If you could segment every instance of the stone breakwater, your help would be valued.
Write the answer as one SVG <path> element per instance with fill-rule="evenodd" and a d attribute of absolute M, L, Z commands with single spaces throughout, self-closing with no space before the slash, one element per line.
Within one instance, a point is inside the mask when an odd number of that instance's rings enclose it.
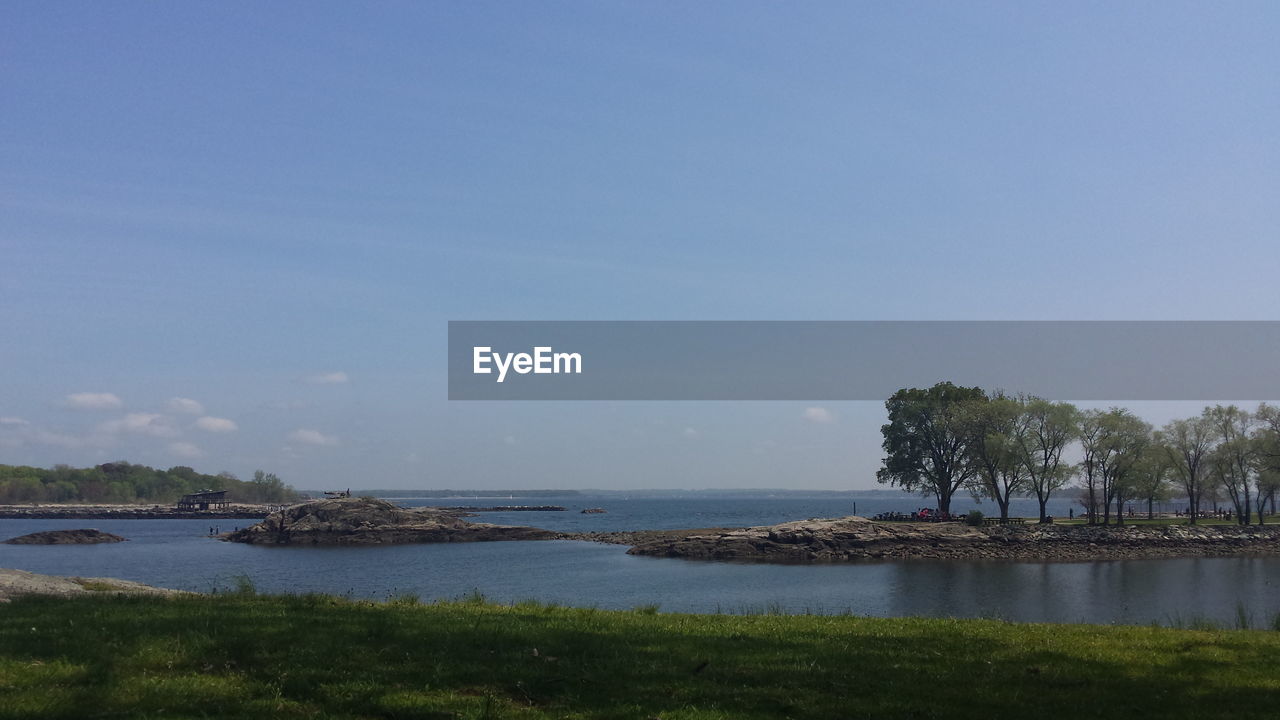
<path fill-rule="evenodd" d="M 223 540 L 253 544 L 290 545 L 358 545 L 560 539 L 564 534 L 537 528 L 466 522 L 453 514 L 437 512 L 433 508 L 404 509 L 383 500 L 368 498 L 343 498 L 304 503 L 273 513 L 260 523 L 223 536 Z"/>
<path fill-rule="evenodd" d="M 896 559 L 995 559 L 1055 561 L 1084 561 L 1135 558 L 1185 557 L 1280 553 L 1280 527 L 1202 526 L 1130 526 L 1116 527 L 1051 525 L 1032 525 L 975 528 L 957 524 L 927 523 L 881 523 L 857 517 L 812 520 L 741 529 L 630 534 L 611 541 L 631 544 L 630 554 L 691 559 L 753 562 L 816 563 Z M 594 540 L 610 542 L 601 536 Z"/>
<path fill-rule="evenodd" d="M 121 520 L 142 519 L 263 519 L 269 514 L 269 508 L 264 505 L 241 504 L 218 510 L 190 511 L 156 505 L 9 505 L 0 506 L 0 519 L 117 519 Z"/>

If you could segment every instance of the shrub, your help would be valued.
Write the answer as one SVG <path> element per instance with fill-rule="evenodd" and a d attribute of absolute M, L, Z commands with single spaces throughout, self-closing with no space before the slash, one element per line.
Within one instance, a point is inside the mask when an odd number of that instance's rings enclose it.
<path fill-rule="evenodd" d="M 967 525 L 976 527 L 983 525 L 984 519 L 984 514 L 978 510 L 971 510 L 967 515 L 965 521 Z"/>

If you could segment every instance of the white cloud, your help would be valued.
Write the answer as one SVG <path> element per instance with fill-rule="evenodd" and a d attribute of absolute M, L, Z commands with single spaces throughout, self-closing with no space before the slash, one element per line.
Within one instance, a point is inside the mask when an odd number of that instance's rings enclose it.
<path fill-rule="evenodd" d="M 25 419 L 17 417 L 0 417 L 0 425 L 29 425 L 30 423 Z"/>
<path fill-rule="evenodd" d="M 105 435 L 130 434 L 137 434 L 163 438 L 171 438 L 182 434 L 173 424 L 171 418 L 157 413 L 130 413 L 121 418 L 103 423 L 98 426 L 98 432 Z"/>
<path fill-rule="evenodd" d="M 67 395 L 64 402 L 67 407 L 78 409 L 113 409 L 122 407 L 123 403 L 119 397 L 112 393 L 97 393 L 88 392 L 84 393 L 76 393 Z"/>
<path fill-rule="evenodd" d="M 350 380 L 346 372 L 340 371 L 332 371 L 334 372 L 319 373 L 308 377 L 307 382 L 314 384 L 339 384 L 346 383 Z"/>
<path fill-rule="evenodd" d="M 199 447 L 191 443 L 182 441 L 169 444 L 168 449 L 171 454 L 177 457 L 188 459 L 193 459 L 202 457 L 204 453 Z"/>
<path fill-rule="evenodd" d="M 238 431 L 238 425 L 233 421 L 229 419 L 205 416 L 198 419 L 194 424 L 199 428 L 211 432 L 222 433 Z"/>
<path fill-rule="evenodd" d="M 171 411 L 188 414 L 201 415 L 205 412 L 204 406 L 197 401 L 192 399 L 179 397 L 174 397 L 168 401 L 168 406 Z"/>
<path fill-rule="evenodd" d="M 834 413 L 827 409 L 822 407 L 807 407 L 802 414 L 803 418 L 811 422 L 818 423 L 831 423 L 835 421 L 836 417 Z"/>
<path fill-rule="evenodd" d="M 508 435 L 503 438 L 503 443 L 507 445 L 516 445 L 518 441 L 516 437 L 512 435 Z"/>
<path fill-rule="evenodd" d="M 320 446 L 330 446 L 338 444 L 338 438 L 334 436 L 324 434 L 319 431 L 312 429 L 298 429 L 289 434 L 289 439 L 304 444 Z"/>
<path fill-rule="evenodd" d="M 699 433 L 695 428 L 691 427 L 686 427 L 683 431 L 683 435 L 688 438 L 694 438 L 698 437 Z"/>
<path fill-rule="evenodd" d="M 36 430 L 26 438 L 33 444 L 47 445 L 67 449 L 76 449 L 86 446 L 88 443 L 80 438 L 61 433 L 43 430 Z"/>

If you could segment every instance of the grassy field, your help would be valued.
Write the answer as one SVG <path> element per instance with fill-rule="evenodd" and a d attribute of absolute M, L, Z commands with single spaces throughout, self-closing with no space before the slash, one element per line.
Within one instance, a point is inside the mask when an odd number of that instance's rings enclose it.
<path fill-rule="evenodd" d="M 262 597 L 245 594 L 171 599 L 138 597 L 24 598 L 0 607 L 0 718 L 206 717 L 515 718 L 919 718 L 1088 717 L 1231 718 L 1277 717 L 1280 705 L 1280 632 L 1203 631 L 1160 628 L 1013 624 L 995 621 L 793 616 L 680 615 L 641 610 L 620 612 L 467 602 L 419 605 L 411 599 L 380 604 L 321 597 Z"/>

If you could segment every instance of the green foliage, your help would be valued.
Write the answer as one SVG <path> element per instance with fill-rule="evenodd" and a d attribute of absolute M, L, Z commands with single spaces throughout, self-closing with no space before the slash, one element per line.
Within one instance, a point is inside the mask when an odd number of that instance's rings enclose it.
<path fill-rule="evenodd" d="M 978 510 L 970 510 L 966 516 L 965 521 L 967 525 L 976 527 L 984 525 L 984 514 Z"/>
<path fill-rule="evenodd" d="M 1271 632 L 1113 626 L 1022 624 L 988 620 L 763 615 L 747 616 L 625 612 L 450 602 L 418 606 L 382 604 L 319 596 L 195 596 L 169 599 L 96 595 L 82 598 L 18 598 L 0 612 L 0 718 L 164 717 L 281 718 L 669 718 L 682 720 L 804 718 L 996 718 L 1033 716 L 1050 720 L 1103 717 L 1214 718 L 1269 717 L 1280 687 L 1275 667 L 1280 635 Z"/>
<path fill-rule="evenodd" d="M 935 495 L 940 509 L 949 510 L 950 499 L 957 489 L 974 476 L 975 469 L 969 459 L 972 436 L 970 420 L 973 406 L 988 399 L 982 388 L 959 387 L 949 382 L 941 382 L 928 389 L 910 388 L 900 390 L 885 402 L 889 423 L 882 426 L 883 448 L 886 454 L 883 466 L 877 473 L 877 482 L 898 486 L 908 491 Z"/>
<path fill-rule="evenodd" d="M 214 475 L 202 474 L 187 466 L 176 466 L 164 471 L 119 460 L 89 468 L 75 468 L 65 465 L 57 465 L 49 469 L 26 466 L 0 465 L 0 504 L 14 504 L 46 502 L 129 503 L 171 504 L 183 495 L 205 489 L 228 491 L 228 498 L 235 502 L 283 503 L 297 498 L 297 493 L 273 473 L 257 471 L 251 481 L 242 481 L 229 473 Z"/>

